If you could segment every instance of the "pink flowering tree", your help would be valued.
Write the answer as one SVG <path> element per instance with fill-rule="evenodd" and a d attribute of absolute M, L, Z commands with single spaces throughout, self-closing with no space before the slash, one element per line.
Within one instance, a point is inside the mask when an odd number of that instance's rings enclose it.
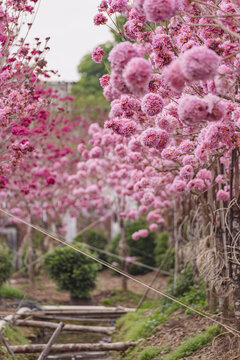
<path fill-rule="evenodd" d="M 1 157 L 0 162 L 0 185 L 3 189 L 8 182 L 12 170 L 20 163 L 22 158 L 30 154 L 34 148 L 35 139 L 45 135 L 45 129 L 44 116 L 41 118 L 41 112 L 45 104 L 45 99 L 42 95 L 43 87 L 38 80 L 40 75 L 44 78 L 49 76 L 45 68 L 46 62 L 44 59 L 44 53 L 48 50 L 47 41 L 42 45 L 38 38 L 33 49 L 26 41 L 26 36 L 33 22 L 28 23 L 26 33 L 21 32 L 22 39 L 20 33 L 22 21 L 25 17 L 29 22 L 33 16 L 34 8 L 38 0 L 23 0 L 17 1 L 7 0 L 0 3 L 0 25 L 1 29 L 0 44 L 0 90 L 1 94 L 0 107 L 0 117 L 1 121 L 0 132 L 1 139 L 0 150 Z"/>
<path fill-rule="evenodd" d="M 2 202 L 2 207 L 17 216 L 31 223 L 36 223 L 48 230 L 52 231 L 53 224 L 59 233 L 65 234 L 64 214 L 73 214 L 75 201 L 74 196 L 70 194 L 67 180 L 76 167 L 78 153 L 77 152 L 77 145 L 82 137 L 78 130 L 81 124 L 81 118 L 73 116 L 61 107 L 63 104 L 66 109 L 70 107 L 66 104 L 73 99 L 69 95 L 61 99 L 57 92 L 49 88 L 42 88 L 41 96 L 50 104 L 39 112 L 36 122 L 40 124 L 40 135 L 43 130 L 45 136 L 39 136 L 37 145 L 27 157 L 22 157 L 18 166 L 13 169 L 7 183 L 4 188 L 1 188 L 0 195 Z M 28 264 L 32 264 L 34 251 L 33 240 L 33 233 L 29 228 L 22 246 L 23 248 L 25 242 L 29 244 Z M 46 251 L 49 247 L 49 239 L 42 239 L 42 249 Z M 30 265 L 29 270 L 30 279 L 33 284 L 34 277 L 34 268 Z M 6 222 L 7 218 L 2 220 Z"/>
<path fill-rule="evenodd" d="M 239 103 L 238 78 L 240 55 L 238 30 L 240 5 L 238 1 L 203 2 L 196 0 L 135 0 L 131 3 L 123 0 L 102 1 L 94 20 L 95 25 L 102 26 L 119 13 L 124 13 L 128 20 L 124 26 L 123 34 L 116 24 L 116 31 L 123 37 L 123 42 L 116 45 L 110 53 L 111 74 L 104 75 L 100 80 L 106 100 L 111 101 L 111 112 L 104 126 L 123 137 L 123 145 L 126 149 L 126 164 L 131 154 L 135 168 L 131 173 L 133 185 L 130 196 L 139 203 L 139 212 L 146 213 L 152 230 L 162 223 L 167 229 L 172 228 L 171 234 L 176 250 L 176 267 L 179 263 L 179 249 L 182 239 L 188 239 L 192 256 L 191 261 L 205 280 L 208 288 L 210 308 L 214 310 L 217 296 L 224 317 L 228 316 L 229 300 L 233 295 L 236 321 L 239 325 L 240 313 L 240 300 L 239 213 L 239 138 L 240 134 L 239 119 Z"/>

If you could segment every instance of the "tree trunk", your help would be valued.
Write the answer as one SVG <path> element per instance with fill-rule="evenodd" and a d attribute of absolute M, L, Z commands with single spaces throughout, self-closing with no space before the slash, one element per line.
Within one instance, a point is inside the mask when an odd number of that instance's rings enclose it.
<path fill-rule="evenodd" d="M 239 237 L 240 231 L 240 203 L 239 199 L 238 199 L 236 204 L 233 205 L 232 212 L 232 245 L 236 250 L 232 257 L 232 262 L 231 271 L 233 286 L 232 284 L 233 290 L 233 294 L 234 310 L 236 325 L 239 331 L 240 329 L 240 263 L 239 265 L 240 259 L 239 249 L 240 247 L 240 241 Z M 231 250 L 234 252 L 234 249 Z"/>
<path fill-rule="evenodd" d="M 128 248 L 126 240 L 125 228 L 123 219 L 120 220 L 121 235 L 121 239 L 119 244 L 120 252 L 120 256 L 123 257 L 122 270 L 125 272 L 127 272 L 127 263 L 126 258 L 128 255 Z M 126 292 L 127 290 L 127 278 L 126 276 L 122 276 L 122 290 Z"/>
<path fill-rule="evenodd" d="M 34 234 L 31 227 L 29 227 L 28 230 L 28 254 L 27 258 L 28 266 L 28 273 L 29 281 L 31 286 L 34 287 L 35 283 L 34 264 Z"/>

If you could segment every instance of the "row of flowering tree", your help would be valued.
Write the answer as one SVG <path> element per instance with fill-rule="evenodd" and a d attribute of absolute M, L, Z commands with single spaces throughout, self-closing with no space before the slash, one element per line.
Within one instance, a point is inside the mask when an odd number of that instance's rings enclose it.
<path fill-rule="evenodd" d="M 2 63 L 0 78 L 2 95 L 1 114 L 2 133 L 1 154 L 1 202 L 14 213 L 24 216 L 30 220 L 34 217 L 43 218 L 62 227 L 62 214 L 68 211 L 74 216 L 81 214 L 103 216 L 115 211 L 121 219 L 122 237 L 122 255 L 126 256 L 124 229 L 124 219 L 135 219 L 141 215 L 145 215 L 149 224 L 149 229 L 142 229 L 133 235 L 134 241 L 147 236 L 148 232 L 164 228 L 170 232 L 170 245 L 175 247 L 175 280 L 178 275 L 180 257 L 187 242 L 191 261 L 195 270 L 206 282 L 210 309 L 214 310 L 218 300 L 224 317 L 228 318 L 232 303 L 236 321 L 239 326 L 240 314 L 240 266 L 239 243 L 240 225 L 239 170 L 240 114 L 239 107 L 240 5 L 238 0 L 207 1 L 195 0 L 102 0 L 94 20 L 95 25 L 114 24 L 123 41 L 116 45 L 109 54 L 111 72 L 101 77 L 100 82 L 105 98 L 111 102 L 111 109 L 104 129 L 93 123 L 89 129 L 89 141 L 80 141 L 79 120 L 66 116 L 58 106 L 49 105 L 49 100 L 55 96 L 38 81 L 39 74 L 49 75 L 43 69 L 45 65 L 39 45 L 33 50 L 20 39 L 15 52 L 9 49 L 14 39 L 14 29 L 21 12 L 32 12 L 32 6 L 23 1 L 6 1 L 6 7 L 2 7 L 1 27 Z M 92 54 L 93 61 L 100 62 L 104 57 L 104 51 L 99 47 Z M 115 18 L 120 12 L 128 19 L 123 28 L 119 27 Z"/>
<path fill-rule="evenodd" d="M 240 27 L 240 4 L 238 0 L 191 0 L 136 0 L 132 2 L 125 0 L 102 0 L 94 20 L 95 26 L 114 24 L 123 41 L 115 46 L 109 55 L 111 73 L 103 76 L 100 80 L 105 97 L 111 102 L 111 110 L 105 128 L 110 129 L 122 139 L 112 144 L 114 151 L 110 153 L 107 145 L 98 142 L 99 130 L 95 129 L 92 143 L 94 147 L 90 152 L 103 159 L 107 156 L 118 157 L 115 166 L 122 165 L 115 175 L 116 182 L 122 197 L 126 195 L 137 203 L 136 215 L 146 214 L 150 225 L 148 230 L 156 230 L 161 223 L 170 231 L 172 244 L 176 249 L 176 264 L 178 264 L 178 249 L 188 242 L 191 252 L 191 260 L 196 270 L 207 284 L 209 303 L 212 311 L 218 300 L 224 317 L 228 319 L 231 308 L 229 301 L 233 306 L 235 319 L 239 326 L 240 314 L 240 265 L 239 242 L 240 227 L 239 166 L 240 116 L 239 105 Z M 117 13 L 122 13 L 128 18 L 123 28 L 119 28 L 115 18 Z M 92 55 L 94 61 L 99 62 L 104 58 L 104 52 L 98 47 Z M 136 233 L 132 236 L 137 240 L 141 234 Z M 112 167 L 108 176 L 112 177 Z M 123 211 L 122 218 L 127 215 Z"/>

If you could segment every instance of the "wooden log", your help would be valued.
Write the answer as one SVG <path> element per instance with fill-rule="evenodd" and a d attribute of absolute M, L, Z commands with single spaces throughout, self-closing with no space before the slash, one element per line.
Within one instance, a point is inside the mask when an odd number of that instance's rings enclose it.
<path fill-rule="evenodd" d="M 82 312 L 92 312 L 96 313 L 107 312 L 114 312 L 114 313 L 119 311 L 122 312 L 134 312 L 135 308 L 115 307 L 95 306 L 67 306 L 63 305 L 57 306 L 48 305 L 44 305 L 40 308 L 44 311 L 54 311 L 59 312 L 63 311 Z"/>
<path fill-rule="evenodd" d="M 64 325 L 64 323 L 62 322 L 60 322 L 57 327 L 56 329 L 49 340 L 47 344 L 42 351 L 42 352 L 39 357 L 38 360 L 46 360 L 47 356 L 50 352 L 53 345 L 57 338 L 60 334 Z"/>
<path fill-rule="evenodd" d="M 105 352 L 107 351 L 103 352 L 76 352 L 59 354 L 49 354 L 47 359 L 52 359 L 57 360 L 62 359 L 66 360 L 68 357 L 70 360 L 78 356 L 81 360 L 98 359 L 96 360 L 103 359 L 107 359 L 108 357 L 109 352 Z"/>
<path fill-rule="evenodd" d="M 63 331 L 84 332 L 88 332 L 101 333 L 109 335 L 114 331 L 114 327 L 94 326 L 79 325 L 69 324 L 64 324 Z M 56 329 L 58 326 L 58 324 L 53 322 L 44 321 L 26 320 L 16 320 L 16 322 L 15 322 L 17 326 L 32 327 L 37 328 Z"/>
<path fill-rule="evenodd" d="M 34 314 L 33 319 L 42 320 L 47 320 L 47 321 L 51 320 L 56 321 L 56 320 L 63 321 L 83 321 L 102 322 L 109 323 L 109 320 L 114 320 L 120 317 L 112 317 L 102 318 L 88 317 L 84 317 L 84 315 L 80 316 L 73 316 L 67 315 L 69 316 L 57 315 L 35 315 Z"/>
<path fill-rule="evenodd" d="M 79 352 L 92 351 L 124 351 L 132 346 L 135 346 L 141 341 L 139 340 L 135 342 L 127 342 L 105 343 L 91 343 L 69 344 L 56 344 L 52 345 L 50 353 L 76 352 L 81 351 Z M 22 345 L 10 346 L 11 350 L 15 353 L 40 353 L 45 348 L 46 344 L 34 344 L 30 345 Z"/>
<path fill-rule="evenodd" d="M 65 313 L 60 314 L 56 313 L 34 312 L 32 312 L 30 315 L 35 319 L 50 319 L 54 320 L 54 319 L 58 320 L 62 319 L 67 321 L 68 320 L 86 320 L 93 319 L 97 321 L 104 319 L 109 319 L 107 320 L 116 319 L 127 313 L 104 313 L 100 314 L 88 313 L 90 314 L 84 313 L 69 313 L 65 314 Z M 23 318 L 24 317 L 28 316 L 28 314 L 24 314 Z"/>

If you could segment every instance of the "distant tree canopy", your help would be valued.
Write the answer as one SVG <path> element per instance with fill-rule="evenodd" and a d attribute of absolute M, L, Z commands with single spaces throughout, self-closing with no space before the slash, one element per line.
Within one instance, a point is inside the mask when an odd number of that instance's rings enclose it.
<path fill-rule="evenodd" d="M 107 68 L 110 68 L 108 60 L 108 55 L 111 50 L 116 43 L 122 41 L 122 37 L 115 31 L 111 30 L 114 38 L 112 42 L 111 41 L 98 45 L 100 47 L 106 52 L 101 63 L 95 63 L 92 59 L 91 52 L 87 54 L 82 58 L 78 67 L 78 72 L 80 75 L 80 80 L 74 84 L 72 88 L 72 92 L 75 98 L 75 111 L 83 116 L 86 114 L 89 120 L 93 120 L 101 122 L 105 120 L 109 110 L 109 103 L 104 97 L 102 93 L 102 89 L 99 83 L 99 78 L 108 72 Z M 123 32 L 123 26 L 126 21 L 126 18 L 122 16 L 118 16 L 116 19 L 116 23 L 120 31 Z"/>

